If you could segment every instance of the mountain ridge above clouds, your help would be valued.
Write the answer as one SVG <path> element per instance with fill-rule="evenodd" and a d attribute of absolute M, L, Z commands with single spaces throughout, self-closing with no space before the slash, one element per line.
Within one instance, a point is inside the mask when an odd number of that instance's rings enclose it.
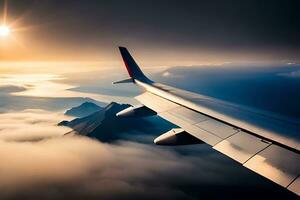
<path fill-rule="evenodd" d="M 157 117 L 143 118 L 120 118 L 116 116 L 116 113 L 131 106 L 132 105 L 126 104 L 120 104 L 115 102 L 111 102 L 111 103 L 104 107 L 98 106 L 98 111 L 94 112 L 87 116 L 83 117 L 79 117 L 74 119 L 70 121 L 61 121 L 57 126 L 66 126 L 73 129 L 73 130 L 65 134 L 67 135 L 72 134 L 76 134 L 83 135 L 89 137 L 94 138 L 103 142 L 113 142 L 117 140 L 127 139 L 129 133 L 135 135 L 142 133 L 149 133 L 149 135 L 160 134 L 164 131 L 171 127 L 171 123 L 162 122 L 162 119 Z M 73 108 L 84 113 L 84 107 L 88 107 L 92 105 L 84 103 L 80 105 L 82 109 L 77 109 L 78 107 Z M 151 137 L 151 142 L 153 141 L 154 137 L 155 136 Z M 158 126 L 162 124 L 162 127 Z M 95 105 L 92 106 L 95 107 Z"/>
<path fill-rule="evenodd" d="M 65 113 L 65 115 L 67 115 L 82 118 L 94 113 L 95 112 L 99 111 L 103 109 L 104 108 L 92 102 L 88 101 L 86 101 L 80 105 L 67 110 Z"/>

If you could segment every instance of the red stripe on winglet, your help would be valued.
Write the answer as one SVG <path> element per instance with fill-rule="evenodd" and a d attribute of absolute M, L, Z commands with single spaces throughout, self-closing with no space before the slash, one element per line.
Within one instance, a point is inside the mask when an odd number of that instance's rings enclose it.
<path fill-rule="evenodd" d="M 122 57 L 122 58 L 127 70 L 130 77 L 133 78 L 133 74 L 130 68 L 129 67 L 127 62 L 123 56 Z"/>

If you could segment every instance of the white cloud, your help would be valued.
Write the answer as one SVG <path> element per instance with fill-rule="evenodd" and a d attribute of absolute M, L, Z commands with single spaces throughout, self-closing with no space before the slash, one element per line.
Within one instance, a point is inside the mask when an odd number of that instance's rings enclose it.
<path fill-rule="evenodd" d="M 0 139 L 8 141 L 23 141 L 36 140 L 63 135 L 65 133 L 71 130 L 71 129 L 64 127 L 60 127 L 56 126 L 57 122 L 61 121 L 63 119 L 71 119 L 70 117 L 64 116 L 60 114 L 38 109 L 28 109 L 23 111 L 15 113 L 6 113 L 0 114 L 0 122 L 1 120 L 0 129 Z"/>
<path fill-rule="evenodd" d="M 173 72 L 168 71 L 164 71 L 162 74 L 163 77 L 167 77 L 176 78 L 182 77 L 182 75 L 171 73 Z"/>
<path fill-rule="evenodd" d="M 165 77 L 170 76 L 170 72 L 166 71 L 161 75 Z"/>
<path fill-rule="evenodd" d="M 189 182 L 224 182 L 224 177 L 220 176 L 223 170 L 228 170 L 226 176 L 233 173 L 228 166 L 219 167 L 220 162 L 214 162 L 217 158 L 209 158 L 210 153 L 203 157 L 182 156 L 172 151 L 155 146 L 128 142 L 121 142 L 117 144 L 104 144 L 86 137 L 74 136 L 75 137 L 62 136 L 68 129 L 54 125 L 65 116 L 42 110 L 26 110 L 19 113 L 12 113 L 0 114 L 0 156 L 1 160 L 0 171 L 0 199 L 10 198 L 47 199 L 65 199 L 66 197 L 82 199 L 86 198 L 105 199 L 123 199 L 140 198 L 157 199 L 190 198 L 176 186 Z"/>
<path fill-rule="evenodd" d="M 300 70 L 296 70 L 298 71 L 286 72 L 288 73 L 283 73 L 277 74 L 280 76 L 282 76 L 294 78 L 299 78 L 300 76 Z"/>

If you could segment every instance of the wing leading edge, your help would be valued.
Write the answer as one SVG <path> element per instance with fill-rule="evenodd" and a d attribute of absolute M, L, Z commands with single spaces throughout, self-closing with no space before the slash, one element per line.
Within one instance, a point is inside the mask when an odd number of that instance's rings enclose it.
<path fill-rule="evenodd" d="M 249 169 L 267 178 L 300 196 L 300 156 L 299 152 L 300 148 L 300 124 L 297 122 L 291 122 L 278 116 L 271 115 L 268 113 L 247 109 L 215 99 L 153 82 L 145 76 L 125 47 L 120 47 L 120 51 L 129 74 L 134 83 L 143 88 L 145 92 L 135 98 L 145 106 L 154 111 L 163 118 L 180 127 L 186 132 L 211 146 L 216 150 L 230 157 Z"/>

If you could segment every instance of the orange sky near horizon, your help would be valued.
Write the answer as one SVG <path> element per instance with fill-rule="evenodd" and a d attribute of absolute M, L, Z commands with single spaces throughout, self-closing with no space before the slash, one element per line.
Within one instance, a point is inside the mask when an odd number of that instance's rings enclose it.
<path fill-rule="evenodd" d="M 284 48 L 273 49 L 266 46 L 266 48 L 250 47 L 241 43 L 241 47 L 229 49 L 225 47 L 222 43 L 218 46 L 201 44 L 201 42 L 195 42 L 198 46 L 185 43 L 184 40 L 190 37 L 187 33 L 184 38 L 169 38 L 168 36 L 173 34 L 171 30 L 166 33 L 157 31 L 152 35 L 141 34 L 136 37 L 133 32 L 131 37 L 124 35 L 111 35 L 119 31 L 113 29 L 113 20 L 105 29 L 100 26 L 95 28 L 93 24 L 89 25 L 90 15 L 75 18 L 71 15 L 70 19 L 60 10 L 56 10 L 58 15 L 66 16 L 66 19 L 58 18 L 53 12 L 52 4 L 48 2 L 49 5 L 36 3 L 28 6 L 30 8 L 16 12 L 19 3 L 4 1 L 3 8 L 0 7 L 0 16 L 2 16 L 2 23 L 11 28 L 11 34 L 4 37 L 0 37 L 0 73 L 36 73 L 55 72 L 59 71 L 66 72 L 76 72 L 97 70 L 108 67 L 119 67 L 123 65 L 118 50 L 118 45 L 126 46 L 133 55 L 136 60 L 142 67 L 179 66 L 218 66 L 231 63 L 235 64 L 244 63 L 260 63 L 269 65 L 275 64 L 298 63 L 299 59 L 297 52 L 297 48 L 292 49 Z M 160 36 L 161 34 L 166 41 L 162 44 Z M 78 31 L 77 28 L 85 27 Z M 68 8 L 72 6 L 68 4 Z M 126 22 L 130 25 L 130 21 Z"/>

